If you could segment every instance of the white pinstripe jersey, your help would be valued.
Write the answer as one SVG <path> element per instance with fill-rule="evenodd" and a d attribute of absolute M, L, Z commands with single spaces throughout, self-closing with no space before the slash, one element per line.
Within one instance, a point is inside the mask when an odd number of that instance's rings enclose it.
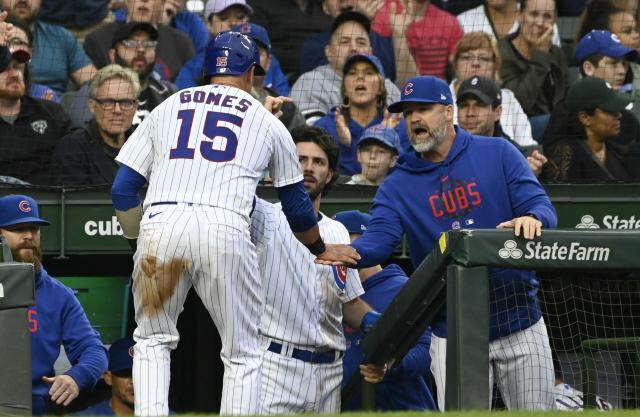
<path fill-rule="evenodd" d="M 339 268 L 314 264 L 315 258 L 302 243 L 298 241 L 292 232 L 279 204 L 275 205 L 258 198 L 251 219 L 251 237 L 256 247 L 261 272 L 263 276 L 264 306 L 260 328 L 263 335 L 300 346 L 319 349 L 345 350 L 345 342 L 342 326 L 342 304 L 352 300 L 364 293 L 357 270 L 347 268 L 344 289 L 340 289 L 334 275 Z M 340 223 L 323 215 L 318 223 L 323 240 L 327 243 L 351 243 L 346 228 Z"/>
<path fill-rule="evenodd" d="M 295 145 L 289 133 L 279 120 L 265 109 L 260 103 L 247 93 L 237 88 L 214 84 L 179 91 L 155 108 L 152 112 L 137 128 L 122 148 L 116 160 L 130 167 L 145 177 L 150 182 L 145 201 L 145 206 L 155 202 L 187 202 L 226 208 L 248 217 L 257 185 L 263 170 L 268 167 L 276 188 L 302 181 L 302 176 Z"/>

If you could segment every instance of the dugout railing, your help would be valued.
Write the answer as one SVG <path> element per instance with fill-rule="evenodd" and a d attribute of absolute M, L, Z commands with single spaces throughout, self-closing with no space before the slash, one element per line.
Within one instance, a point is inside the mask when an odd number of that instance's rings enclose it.
<path fill-rule="evenodd" d="M 361 342 L 365 362 L 394 364 L 400 361 L 430 324 L 446 309 L 447 321 L 447 349 L 445 410 L 487 409 L 489 405 L 489 283 L 487 267 L 497 267 L 545 271 L 574 270 L 603 271 L 640 269 L 640 231 L 589 231 L 545 230 L 540 238 L 529 241 L 514 237 L 511 230 L 460 230 L 443 233 L 435 248 L 416 269 L 407 283 L 392 302 L 374 327 Z M 585 341 L 585 351 L 605 346 L 638 346 L 638 340 L 604 340 Z M 346 385 L 342 395 L 345 401 L 363 382 L 356 374 Z M 373 409 L 373 387 L 363 383 L 363 404 L 365 409 Z M 595 384 L 585 383 L 585 406 L 595 405 Z M 594 368 L 587 355 L 585 373 L 593 381 Z"/>
<path fill-rule="evenodd" d="M 0 235 L 0 415 L 31 415 L 32 407 L 31 346 L 30 342 L 28 316 L 28 308 L 35 304 L 34 267 L 30 264 L 12 262 L 13 258 L 4 237 Z"/>

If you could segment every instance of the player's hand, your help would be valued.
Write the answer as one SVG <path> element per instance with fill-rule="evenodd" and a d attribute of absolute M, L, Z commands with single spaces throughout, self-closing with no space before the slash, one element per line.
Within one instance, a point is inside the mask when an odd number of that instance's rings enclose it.
<path fill-rule="evenodd" d="M 540 175 L 542 168 L 549 160 L 541 153 L 537 150 L 534 150 L 531 155 L 527 157 L 527 161 L 529 166 L 536 177 Z"/>
<path fill-rule="evenodd" d="M 392 129 L 395 129 L 398 125 L 400 123 L 402 114 L 400 113 L 391 113 L 387 110 L 385 109 L 384 111 L 382 123 L 385 126 Z"/>
<path fill-rule="evenodd" d="M 549 52 L 551 46 L 554 28 L 554 25 L 550 25 L 534 43 L 534 47 L 542 52 Z"/>
<path fill-rule="evenodd" d="M 394 37 L 398 38 L 406 36 L 406 32 L 409 26 L 418 18 L 417 13 L 417 5 L 415 0 L 402 0 L 403 10 L 399 11 L 395 2 L 390 2 L 389 13 L 390 23 Z"/>
<path fill-rule="evenodd" d="M 357 11 L 367 16 L 369 20 L 373 21 L 375 15 L 379 9 L 380 9 L 384 2 L 384 0 L 358 0 L 355 7 L 355 11 Z"/>
<path fill-rule="evenodd" d="M 534 217 L 528 216 L 521 216 L 523 217 L 518 217 L 506 222 L 500 223 L 496 228 L 513 228 L 515 236 L 520 236 L 521 231 L 524 238 L 530 240 L 535 238 L 541 236 L 542 226 L 542 222 Z"/>
<path fill-rule="evenodd" d="M 267 96 L 263 104 L 266 109 L 271 113 L 278 118 L 282 117 L 283 114 L 282 107 L 285 103 L 289 102 L 293 102 L 292 98 L 284 96 L 273 97 L 271 96 Z"/>
<path fill-rule="evenodd" d="M 350 148 L 352 140 L 351 133 L 347 124 L 345 116 L 343 115 L 340 106 L 335 111 L 336 131 L 337 129 L 340 144 Z"/>
<path fill-rule="evenodd" d="M 369 364 L 361 364 L 359 368 L 360 368 L 360 372 L 366 382 L 376 384 L 382 382 L 385 376 L 388 369 L 387 363 L 383 365 Z"/>
<path fill-rule="evenodd" d="M 352 266 L 356 266 L 357 262 L 362 258 L 360 256 L 354 248 L 348 245 L 342 244 L 325 244 L 326 250 L 316 258 L 315 262 L 319 264 L 326 265 Z"/>
<path fill-rule="evenodd" d="M 57 375 L 59 376 L 49 377 L 45 376 L 41 378 L 45 383 L 52 384 L 49 393 L 52 401 L 59 405 L 68 406 L 79 394 L 79 387 L 72 377 L 68 375 Z"/>

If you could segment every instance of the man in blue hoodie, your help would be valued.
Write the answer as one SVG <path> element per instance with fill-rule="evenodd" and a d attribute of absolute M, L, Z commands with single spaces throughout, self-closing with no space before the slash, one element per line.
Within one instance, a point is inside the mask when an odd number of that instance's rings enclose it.
<path fill-rule="evenodd" d="M 426 330 L 401 361 L 388 370 L 383 380 L 375 386 L 375 410 L 382 411 L 415 410 L 435 410 L 435 403 L 430 388 L 430 380 L 429 371 L 431 360 L 429 353 L 429 347 L 431 339 L 431 330 Z M 365 293 L 359 297 L 378 312 L 384 312 L 409 278 L 397 264 L 391 264 L 383 268 L 379 265 L 361 269 L 358 272 Z M 344 325 L 344 332 L 347 343 L 347 348 L 343 361 L 344 374 L 343 387 L 347 384 L 362 362 L 363 352 L 360 343 L 364 337 L 363 331 Z M 336 213 L 333 218 L 343 224 L 348 231 L 352 242 L 361 236 L 368 227 L 371 215 L 355 210 Z M 361 392 L 354 393 L 348 402 L 342 405 L 342 411 L 361 409 L 362 403 Z"/>
<path fill-rule="evenodd" d="M 378 189 L 371 211 L 373 216 L 367 231 L 351 245 L 362 255 L 357 268 L 371 267 L 387 259 L 406 232 L 413 266 L 417 267 L 433 248 L 442 232 L 463 227 L 484 228 L 512 228 L 516 236 L 532 239 L 541 235 L 542 228 L 554 228 L 557 223 L 555 209 L 520 152 L 508 142 L 472 135 L 453 124 L 454 107 L 451 92 L 443 81 L 430 75 L 411 78 L 404 86 L 400 101 L 389 106 L 389 112 L 403 112 L 412 148 L 399 158 L 395 170 Z M 494 377 L 507 407 L 513 409 L 551 409 L 554 403 L 553 390 L 554 373 L 549 342 L 537 295 L 539 284 L 533 271 L 495 269 L 490 269 L 490 379 Z M 432 368 L 437 387 L 439 408 L 444 409 L 446 334 L 446 320 L 443 312 L 440 320 L 434 323 L 431 348 Z"/>
<path fill-rule="evenodd" d="M 29 330 L 31 338 L 32 376 L 32 415 L 46 414 L 49 397 L 52 402 L 66 407 L 78 396 L 80 391 L 92 388 L 107 368 L 107 354 L 98 334 L 91 326 L 84 311 L 72 290 L 50 276 L 42 266 L 40 238 L 40 226 L 50 224 L 39 217 L 38 208 L 35 200 L 25 195 L 9 195 L 0 198 L 0 234 L 5 237 L 11 250 L 14 261 L 34 264 L 35 276 L 35 305 L 29 308 L 28 313 Z M 60 353 L 62 344 L 72 367 L 62 375 L 54 375 L 54 364 Z"/>

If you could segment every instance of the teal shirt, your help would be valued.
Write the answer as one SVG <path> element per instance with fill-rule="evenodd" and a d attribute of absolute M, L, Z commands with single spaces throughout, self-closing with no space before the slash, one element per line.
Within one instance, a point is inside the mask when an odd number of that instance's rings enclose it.
<path fill-rule="evenodd" d="M 30 65 L 31 77 L 34 82 L 48 86 L 60 95 L 66 92 L 69 79 L 72 73 L 92 63 L 73 34 L 63 27 L 46 23 L 38 20 L 33 27 L 34 38 L 33 55 Z"/>

